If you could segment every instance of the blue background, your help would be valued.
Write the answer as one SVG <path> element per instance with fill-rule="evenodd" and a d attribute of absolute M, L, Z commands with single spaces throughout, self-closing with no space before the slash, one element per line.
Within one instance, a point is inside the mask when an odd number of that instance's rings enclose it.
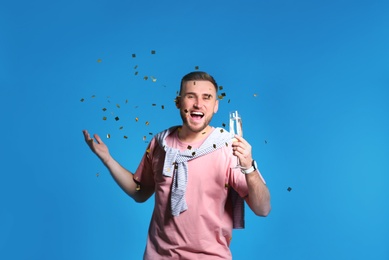
<path fill-rule="evenodd" d="M 104 167 L 84 143 L 81 131 L 85 129 L 101 135 L 115 158 L 131 171 L 135 170 L 152 135 L 172 125 L 181 123 L 179 114 L 173 103 L 182 76 L 198 67 L 215 77 L 226 95 L 220 102 L 220 108 L 212 123 L 215 127 L 227 122 L 229 111 L 237 109 L 243 114 L 244 135 L 253 147 L 253 153 L 266 180 L 272 196 L 272 211 L 267 218 L 259 218 L 247 209 L 245 230 L 234 231 L 231 249 L 235 259 L 389 259 L 389 205 L 388 201 L 389 165 L 389 1 L 384 1 L 168 1 L 14 1 L 0 4 L 0 111 L 1 115 L 0 144 L 1 175 L 0 182 L 0 259 L 141 259 L 154 200 L 141 204 L 135 203 L 120 190 Z"/>

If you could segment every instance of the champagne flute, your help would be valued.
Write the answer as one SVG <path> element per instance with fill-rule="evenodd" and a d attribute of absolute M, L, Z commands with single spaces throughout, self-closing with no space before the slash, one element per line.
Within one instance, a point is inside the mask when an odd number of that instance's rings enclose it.
<path fill-rule="evenodd" d="M 239 111 L 231 111 L 229 115 L 230 120 L 229 121 L 229 129 L 232 136 L 236 135 L 243 136 L 242 121 L 240 113 L 237 112 Z M 237 164 L 235 168 L 241 168 L 239 160 L 239 158 L 237 158 Z"/>

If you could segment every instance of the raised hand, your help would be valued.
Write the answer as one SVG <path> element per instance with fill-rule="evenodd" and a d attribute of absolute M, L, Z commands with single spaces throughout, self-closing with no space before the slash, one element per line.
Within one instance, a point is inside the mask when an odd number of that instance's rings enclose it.
<path fill-rule="evenodd" d="M 237 156 L 239 158 L 240 164 L 243 168 L 247 168 L 251 167 L 252 161 L 252 148 L 250 144 L 242 137 L 238 135 L 233 136 L 235 137 L 236 141 L 232 143 L 233 155 Z"/>
<path fill-rule="evenodd" d="M 97 134 L 94 135 L 95 140 L 94 139 L 90 137 L 90 135 L 87 130 L 83 130 L 85 141 L 88 145 L 92 151 L 94 153 L 98 156 L 101 161 L 105 164 L 110 160 L 111 156 L 109 152 L 108 148 L 105 144 Z"/>

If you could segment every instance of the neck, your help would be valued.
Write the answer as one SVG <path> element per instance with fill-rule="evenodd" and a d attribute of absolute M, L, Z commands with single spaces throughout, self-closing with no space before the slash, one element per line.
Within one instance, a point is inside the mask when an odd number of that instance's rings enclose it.
<path fill-rule="evenodd" d="M 200 141 L 206 138 L 211 133 L 212 127 L 208 125 L 206 128 L 199 132 L 196 132 L 192 131 L 186 127 L 185 126 L 182 126 L 178 133 L 178 138 L 183 142 L 188 143 L 192 143 Z"/>

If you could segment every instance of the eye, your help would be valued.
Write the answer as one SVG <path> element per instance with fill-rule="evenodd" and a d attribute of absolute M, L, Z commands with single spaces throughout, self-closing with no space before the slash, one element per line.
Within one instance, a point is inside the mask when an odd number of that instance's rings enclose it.
<path fill-rule="evenodd" d="M 204 99 L 206 100 L 210 100 L 212 96 L 210 94 L 206 94 L 205 96 L 204 94 Z"/>

